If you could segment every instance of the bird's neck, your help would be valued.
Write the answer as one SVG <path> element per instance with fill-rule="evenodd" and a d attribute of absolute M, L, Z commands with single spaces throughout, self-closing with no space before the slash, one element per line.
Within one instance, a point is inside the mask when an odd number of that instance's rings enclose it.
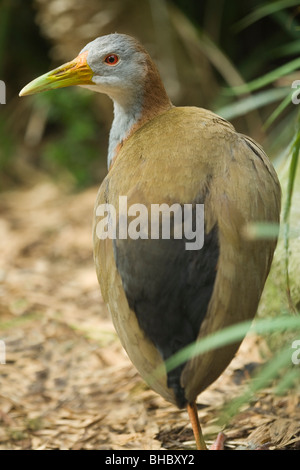
<path fill-rule="evenodd" d="M 141 105 L 138 104 L 129 106 L 124 106 L 124 104 L 120 104 L 118 101 L 114 100 L 114 118 L 110 132 L 109 140 L 108 155 L 108 168 L 109 168 L 117 155 L 125 140 L 132 134 L 132 130 L 140 119 L 142 113 L 141 109 Z"/>
<path fill-rule="evenodd" d="M 110 132 L 108 154 L 108 169 L 112 166 L 124 142 L 130 137 L 142 126 L 156 116 L 166 111 L 172 107 L 170 100 L 166 92 L 158 71 L 155 65 L 149 57 L 147 64 L 145 76 L 141 84 L 135 86 L 130 90 L 126 90 L 126 93 L 120 93 L 112 97 L 114 104 L 114 118 Z"/>

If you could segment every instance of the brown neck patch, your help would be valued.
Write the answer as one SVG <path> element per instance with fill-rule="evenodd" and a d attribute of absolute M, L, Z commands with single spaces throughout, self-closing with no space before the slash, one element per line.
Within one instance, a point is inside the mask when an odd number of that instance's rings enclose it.
<path fill-rule="evenodd" d="M 172 108 L 173 106 L 168 96 L 156 66 L 149 55 L 141 45 L 137 43 L 137 48 L 143 51 L 146 57 L 146 61 L 145 66 L 147 71 L 144 82 L 144 90 L 142 110 L 141 116 L 139 119 L 131 128 L 125 139 L 116 146 L 115 153 L 111 161 L 109 169 L 112 167 L 125 141 L 129 139 L 136 131 L 149 121 L 166 111 Z"/>

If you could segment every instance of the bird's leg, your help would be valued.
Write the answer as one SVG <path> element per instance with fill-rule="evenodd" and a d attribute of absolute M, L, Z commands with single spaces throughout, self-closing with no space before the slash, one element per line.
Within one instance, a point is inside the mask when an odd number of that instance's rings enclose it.
<path fill-rule="evenodd" d="M 210 450 L 224 450 L 224 443 L 226 439 L 226 437 L 224 433 L 220 432 L 217 437 L 213 444 L 210 446 Z"/>
<path fill-rule="evenodd" d="M 197 450 L 208 450 L 204 440 L 198 416 L 197 405 L 196 407 L 196 402 L 192 402 L 187 405 L 187 409 L 192 427 L 196 443 Z M 224 433 L 220 432 L 217 437 L 214 443 L 211 445 L 210 450 L 224 450 L 224 444 L 226 437 Z"/>
<path fill-rule="evenodd" d="M 191 402 L 193 403 L 188 403 L 187 408 L 194 435 L 196 443 L 197 450 L 207 450 L 207 449 L 203 436 L 199 421 L 197 408 L 196 403 L 197 402 Z"/>

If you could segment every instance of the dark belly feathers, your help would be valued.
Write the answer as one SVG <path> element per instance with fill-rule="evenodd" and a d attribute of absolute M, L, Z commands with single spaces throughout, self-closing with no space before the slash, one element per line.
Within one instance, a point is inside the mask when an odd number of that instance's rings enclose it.
<path fill-rule="evenodd" d="M 140 239 L 134 240 L 128 239 L 122 240 L 118 239 L 114 241 L 114 254 L 118 271 L 120 275 L 129 306 L 136 314 L 140 327 L 154 344 L 164 360 L 168 358 L 181 349 L 196 340 L 202 322 L 205 316 L 212 293 L 214 285 L 219 254 L 218 230 L 216 225 L 210 233 L 205 235 L 203 248 L 199 250 L 185 250 L 186 239 Z M 183 407 L 186 402 L 184 391 L 180 384 L 180 377 L 184 364 L 168 373 L 167 384 L 174 392 L 178 406 Z"/>

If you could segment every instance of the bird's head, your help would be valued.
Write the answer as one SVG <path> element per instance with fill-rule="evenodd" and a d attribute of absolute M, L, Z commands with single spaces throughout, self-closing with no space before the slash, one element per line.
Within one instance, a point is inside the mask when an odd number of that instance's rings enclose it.
<path fill-rule="evenodd" d="M 77 85 L 88 88 L 94 91 L 107 94 L 114 102 L 114 122 L 110 134 L 108 158 L 109 166 L 123 141 L 140 126 L 157 115 L 169 109 L 172 105 L 168 97 L 156 66 L 147 52 L 137 40 L 127 35 L 115 33 L 97 38 L 86 45 L 75 59 L 37 78 L 24 87 L 20 92 L 20 96 L 29 95 L 54 89 Z"/>
<path fill-rule="evenodd" d="M 108 95 L 114 100 L 121 101 L 130 97 L 138 95 L 140 90 L 145 88 L 145 82 L 149 69 L 153 69 L 154 65 L 148 54 L 138 41 L 128 35 L 116 33 L 100 37 L 89 43 L 84 47 L 75 59 L 37 78 L 24 87 L 20 92 L 20 96 L 28 95 L 59 88 L 75 85 L 83 86 Z"/>

